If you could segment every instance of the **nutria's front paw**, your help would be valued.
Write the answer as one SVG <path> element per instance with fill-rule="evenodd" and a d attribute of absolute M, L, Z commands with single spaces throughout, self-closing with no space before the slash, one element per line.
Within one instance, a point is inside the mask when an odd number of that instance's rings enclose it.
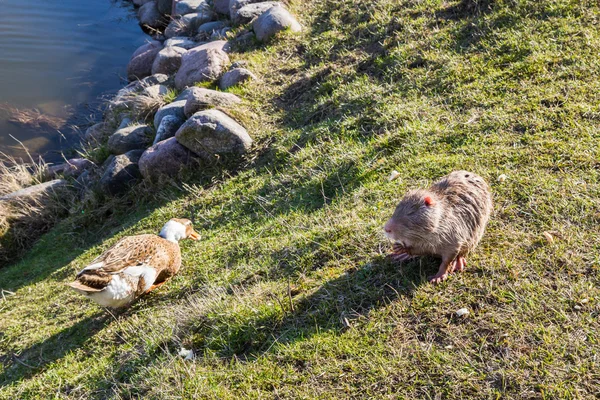
<path fill-rule="evenodd" d="M 448 278 L 448 273 L 439 274 L 439 273 L 434 276 L 429 278 L 429 282 L 433 284 L 438 284 L 442 282 Z"/>
<path fill-rule="evenodd" d="M 398 243 L 394 243 L 392 247 L 392 252 L 389 256 L 393 261 L 397 262 L 401 262 L 409 260 L 416 257 L 414 255 L 410 254 L 408 249 L 402 245 Z"/>

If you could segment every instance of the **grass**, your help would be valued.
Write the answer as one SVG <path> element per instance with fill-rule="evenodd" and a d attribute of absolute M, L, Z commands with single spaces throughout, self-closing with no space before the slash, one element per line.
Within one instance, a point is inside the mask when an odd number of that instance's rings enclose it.
<path fill-rule="evenodd" d="M 232 61 L 245 60 L 261 80 L 232 90 L 245 101 L 235 113 L 256 140 L 255 149 L 242 168 L 159 189 L 136 191 L 98 212 L 72 216 L 45 235 L 21 262 L 0 271 L 0 288 L 16 294 L 0 297 L 0 398 L 276 398 L 577 399 L 594 398 L 598 392 L 600 234 L 599 111 L 598 4 L 584 1 L 504 1 L 312 0 L 291 4 L 306 29 L 302 35 L 284 35 L 279 40 L 232 55 Z M 400 266 L 389 262 L 381 228 L 404 190 L 428 184 L 454 169 L 474 170 L 491 182 L 496 208 L 484 239 L 464 272 L 435 287 L 425 280 L 437 268 L 436 259 L 424 258 Z M 158 231 L 167 218 L 193 216 L 203 241 L 182 243 L 183 267 L 179 276 L 126 311 L 111 314 L 65 288 L 78 270 L 124 235 Z M 178 354 L 182 347 L 194 351 L 195 359 L 185 361 Z M 469 308 L 469 317 L 456 318 L 455 310 Z M 401 173 L 397 181 L 386 181 L 392 169 Z M 543 233 L 552 231 L 552 243 Z"/>

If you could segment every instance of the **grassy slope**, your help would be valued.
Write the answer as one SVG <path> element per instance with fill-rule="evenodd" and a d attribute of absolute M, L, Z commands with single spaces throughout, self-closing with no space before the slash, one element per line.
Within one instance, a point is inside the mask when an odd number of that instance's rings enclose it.
<path fill-rule="evenodd" d="M 192 185 L 109 217 L 107 224 L 66 221 L 42 240 L 21 263 L 0 271 L 0 287 L 17 293 L 0 302 L 0 398 L 111 398 L 244 397 L 290 398 L 391 397 L 394 393 L 406 398 L 590 398 L 599 391 L 599 372 L 599 205 L 600 39 L 597 4 L 590 1 L 484 1 L 315 0 L 295 3 L 293 9 L 307 28 L 304 34 L 233 56 L 247 60 L 263 81 L 237 91 L 248 101 L 239 113 L 260 146 L 246 170 L 206 186 Z M 491 182 L 497 207 L 482 245 L 470 258 L 468 270 L 435 287 L 424 279 L 436 270 L 436 260 L 426 258 L 400 267 L 385 260 L 388 247 L 379 231 L 401 193 L 459 168 L 476 171 Z M 110 314 L 67 290 L 64 285 L 81 267 L 123 235 L 157 231 L 169 217 L 186 215 L 194 208 L 203 242 L 183 244 L 184 268 L 178 277 L 122 314 Z M 197 351 L 196 361 L 183 361 L 177 354 L 182 346 Z M 452 315 L 461 307 L 469 307 L 472 315 L 460 321 Z M 558 231 L 554 244 L 543 239 L 543 231 Z M 401 177 L 390 184 L 386 178 L 394 168 Z M 506 183 L 496 182 L 497 175 L 508 174 Z"/>

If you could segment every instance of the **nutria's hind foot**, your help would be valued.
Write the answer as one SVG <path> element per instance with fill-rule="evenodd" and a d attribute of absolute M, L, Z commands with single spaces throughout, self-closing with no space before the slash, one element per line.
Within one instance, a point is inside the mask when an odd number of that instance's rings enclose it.
<path fill-rule="evenodd" d="M 451 267 L 449 271 L 450 275 L 451 274 L 455 272 L 463 272 L 466 266 L 466 260 L 464 257 L 460 256 L 458 257 L 457 257 L 454 263 Z"/>

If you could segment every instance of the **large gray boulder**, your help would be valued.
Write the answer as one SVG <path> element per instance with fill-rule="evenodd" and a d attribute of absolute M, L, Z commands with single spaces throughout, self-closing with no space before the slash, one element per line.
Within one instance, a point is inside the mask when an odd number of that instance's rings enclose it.
<path fill-rule="evenodd" d="M 181 65 L 181 59 L 183 54 L 185 54 L 187 50 L 180 47 L 171 46 L 173 47 L 164 47 L 157 55 L 153 63 L 152 68 L 152 74 L 160 73 L 169 75 L 177 72 Z"/>
<path fill-rule="evenodd" d="M 214 9 L 217 13 L 229 16 L 229 0 L 213 0 L 213 7 Z"/>
<path fill-rule="evenodd" d="M 8 202 L 17 205 L 20 203 L 36 204 L 37 203 L 42 202 L 46 199 L 54 197 L 61 193 L 59 192 L 66 188 L 68 184 L 65 180 L 59 179 L 58 179 L 32 186 L 1 196 L 0 197 L 0 202 Z"/>
<path fill-rule="evenodd" d="M 175 15 L 183 15 L 191 13 L 212 12 L 211 6 L 209 4 L 206 0 L 178 0 L 175 5 Z"/>
<path fill-rule="evenodd" d="M 141 79 L 152 74 L 152 65 L 157 54 L 162 48 L 162 44 L 157 41 L 152 41 L 141 46 L 134 52 L 127 67 L 127 74 L 129 81 L 133 81 L 137 79 Z"/>
<path fill-rule="evenodd" d="M 158 142 L 144 152 L 139 161 L 139 166 L 142 176 L 147 179 L 153 180 L 162 175 L 172 177 L 176 176 L 184 166 L 188 165 L 193 158 L 193 155 L 191 151 L 177 142 L 176 138 L 172 137 L 171 138 Z"/>
<path fill-rule="evenodd" d="M 231 17 L 232 23 L 236 25 L 250 23 L 253 19 L 258 17 L 271 8 L 275 6 L 282 6 L 281 2 L 269 1 L 264 2 L 254 3 L 245 5 L 235 12 Z"/>
<path fill-rule="evenodd" d="M 205 43 L 203 42 L 197 42 L 187 37 L 180 37 L 176 36 L 178 37 L 174 37 L 167 39 L 164 43 L 164 47 L 177 47 L 182 48 L 188 50 L 192 48 L 197 47 Z"/>
<path fill-rule="evenodd" d="M 163 118 L 169 115 L 174 116 L 181 120 L 185 120 L 184 107 L 187 101 L 183 100 L 175 101 L 160 108 L 159 108 L 154 117 L 154 126 L 159 127 Z"/>
<path fill-rule="evenodd" d="M 211 43 L 189 50 L 182 58 L 182 63 L 180 68 L 175 77 L 175 84 L 177 89 L 181 90 L 188 86 L 191 86 L 199 82 L 213 81 L 218 79 L 229 63 L 229 57 L 224 51 L 217 48 L 205 47 Z"/>
<path fill-rule="evenodd" d="M 212 107 L 231 107 L 237 104 L 241 103 L 241 99 L 235 95 L 230 93 L 226 93 L 204 88 L 194 87 L 190 89 L 184 109 L 185 115 L 188 118 L 197 112 Z"/>
<path fill-rule="evenodd" d="M 101 189 L 111 194 L 116 194 L 122 192 L 131 186 L 136 181 L 141 178 L 138 162 L 144 150 L 134 150 L 120 155 L 114 156 L 107 165 L 99 182 Z"/>
<path fill-rule="evenodd" d="M 165 15 L 171 15 L 172 13 L 172 4 L 173 0 L 157 0 L 157 7 L 160 12 Z"/>
<path fill-rule="evenodd" d="M 110 153 L 118 155 L 123 154 L 132 150 L 147 148 L 152 142 L 153 132 L 149 126 L 145 125 L 131 125 L 118 130 L 112 135 L 110 137 L 108 141 L 108 149 Z"/>
<path fill-rule="evenodd" d="M 175 136 L 177 131 L 185 121 L 181 119 L 174 115 L 168 115 L 163 117 L 157 129 L 157 132 L 154 140 L 153 145 L 157 143 Z"/>
<path fill-rule="evenodd" d="M 298 32 L 302 30 L 301 26 L 298 22 L 286 9 L 281 6 L 275 6 L 270 8 L 255 20 L 254 21 L 252 26 L 258 40 L 263 41 L 263 42 L 268 40 L 280 31 L 289 30 L 293 32 Z"/>
<path fill-rule="evenodd" d="M 150 28 L 155 29 L 159 28 L 164 25 L 164 18 L 162 14 L 158 10 L 156 2 L 148 2 L 141 6 L 138 11 L 138 17 L 139 23 L 142 27 L 146 27 Z"/>
<path fill-rule="evenodd" d="M 176 134 L 176 138 L 178 142 L 198 155 L 204 160 L 209 162 L 214 161 L 218 158 L 223 159 L 242 155 L 250 149 L 252 141 L 245 128 L 223 112 L 214 109 L 199 112 L 195 114 L 183 124 Z"/>
<path fill-rule="evenodd" d="M 244 68 L 235 68 L 223 74 L 220 80 L 219 86 L 221 90 L 225 90 L 229 88 L 249 80 L 257 80 L 256 76 L 250 71 Z"/>

